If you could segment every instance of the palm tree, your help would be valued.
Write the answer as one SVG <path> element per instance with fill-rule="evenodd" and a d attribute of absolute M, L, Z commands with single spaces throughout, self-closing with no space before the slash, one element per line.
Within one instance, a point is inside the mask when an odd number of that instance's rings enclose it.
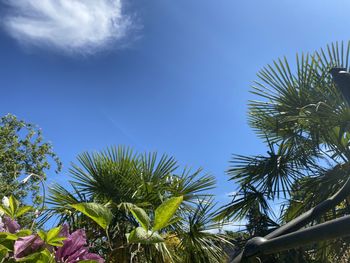
<path fill-rule="evenodd" d="M 89 238 L 99 250 L 98 252 L 106 256 L 110 262 L 171 262 L 177 259 L 176 255 L 169 250 L 165 242 L 150 244 L 129 244 L 125 235 L 130 232 L 139 224 L 130 210 L 136 207 L 144 209 L 153 219 L 155 209 L 166 200 L 172 197 L 182 196 L 184 201 L 171 224 L 160 232 L 166 240 L 170 237 L 176 237 L 182 241 L 185 236 L 183 229 L 187 221 L 187 215 L 191 214 L 198 209 L 198 200 L 204 200 L 209 196 L 208 191 L 215 186 L 215 180 L 213 176 L 201 173 L 200 169 L 193 172 L 189 169 L 179 170 L 177 163 L 174 158 L 163 155 L 158 158 L 156 153 L 136 154 L 130 149 L 123 147 L 113 147 L 101 152 L 91 153 L 84 153 L 78 156 L 78 164 L 73 164 L 70 170 L 72 176 L 71 189 L 66 189 L 59 185 L 52 186 L 48 200 L 50 207 L 42 221 L 47 221 L 50 217 L 59 215 L 60 222 L 68 222 L 72 228 L 84 228 L 87 232 Z M 104 204 L 110 208 L 113 214 L 113 218 L 106 233 L 94 223 L 86 219 L 84 215 L 75 212 L 69 205 L 84 202 L 96 202 Z M 213 251 L 221 252 L 222 248 L 215 244 Z M 218 262 L 216 261 L 197 261 L 201 262 Z M 202 224 L 203 231 L 206 228 Z M 209 204 L 205 210 L 209 209 Z"/>
<path fill-rule="evenodd" d="M 297 55 L 295 62 L 289 63 L 286 58 L 276 60 L 272 64 L 265 67 L 257 74 L 259 81 L 255 82 L 252 93 L 261 99 L 249 102 L 249 124 L 259 137 L 263 139 L 267 146 L 267 155 L 249 156 L 233 155 L 232 165 L 228 171 L 231 180 L 238 184 L 237 196 L 228 204 L 222 207 L 216 219 L 243 219 L 248 217 L 252 207 L 256 207 L 258 213 L 264 215 L 266 226 L 271 217 L 280 209 L 280 215 L 276 216 L 277 221 L 282 224 L 291 220 L 332 195 L 340 189 L 348 177 L 350 152 L 349 146 L 350 140 L 350 110 L 349 106 L 337 89 L 329 72 L 334 66 L 349 69 L 350 43 L 346 44 L 342 43 L 332 44 L 323 49 L 312 53 Z M 308 262 L 313 259 L 317 262 L 325 262 L 334 256 L 339 249 L 347 249 L 348 243 L 344 241 L 338 241 L 335 246 L 333 242 L 323 243 L 307 248 Z M 344 200 L 341 204 L 325 215 L 310 223 L 313 224 L 339 217 L 349 212 L 349 200 Z M 283 202 L 279 209 L 271 205 L 276 201 Z M 267 230 L 272 231 L 275 226 L 270 226 Z M 320 257 L 320 253 L 327 252 L 325 256 Z M 253 217 L 250 224 L 256 224 Z"/>

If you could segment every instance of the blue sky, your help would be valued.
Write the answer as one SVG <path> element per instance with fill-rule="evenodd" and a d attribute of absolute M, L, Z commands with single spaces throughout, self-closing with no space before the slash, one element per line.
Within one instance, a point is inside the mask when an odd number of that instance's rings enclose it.
<path fill-rule="evenodd" d="M 285 56 L 293 60 L 298 51 L 313 51 L 333 41 L 349 40 L 350 22 L 349 18 L 350 2 L 337 0 L 328 1 L 276 0 L 259 1 L 205 0 L 147 0 L 101 1 L 115 3 L 118 13 L 110 13 L 107 8 L 98 6 L 92 1 L 86 1 L 86 7 L 99 8 L 101 17 L 118 16 L 118 21 L 111 30 L 99 19 L 80 24 L 82 16 L 76 14 L 74 9 L 57 11 L 61 16 L 55 20 L 48 20 L 55 13 L 46 13 L 47 16 L 33 22 L 37 10 L 45 12 L 35 4 L 54 1 L 26 0 L 22 2 L 30 3 L 35 6 L 30 8 L 19 1 L 9 4 L 4 0 L 0 0 L 1 17 L 0 44 L 0 85 L 1 97 L 0 114 L 12 113 L 25 120 L 37 124 L 43 129 L 45 138 L 53 142 L 54 148 L 64 163 L 64 171 L 59 175 L 52 174 L 51 179 L 61 183 L 68 179 L 67 169 L 78 154 L 84 151 L 101 150 L 110 145 L 125 145 L 133 147 L 137 151 L 156 151 L 174 156 L 182 166 L 200 167 L 217 177 L 218 185 L 214 191 L 220 204 L 228 201 L 226 194 L 236 189 L 225 174 L 232 153 L 247 154 L 265 153 L 264 147 L 247 125 L 246 117 L 248 100 L 254 98 L 248 92 L 258 70 L 278 57 Z M 54 35 L 46 36 L 47 29 L 55 21 Z M 79 17 L 66 25 L 66 16 Z M 31 24 L 36 31 L 28 31 Z M 38 27 L 42 35 L 38 36 Z M 15 20 L 22 16 L 22 21 Z M 96 28 L 91 29 L 92 23 Z"/>

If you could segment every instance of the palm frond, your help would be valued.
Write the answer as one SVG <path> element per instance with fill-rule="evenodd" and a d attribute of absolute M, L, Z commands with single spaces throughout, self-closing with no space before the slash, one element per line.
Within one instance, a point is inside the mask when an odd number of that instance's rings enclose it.
<path fill-rule="evenodd" d="M 74 209 L 68 205 L 72 204 L 81 203 L 92 201 L 83 194 L 77 189 L 72 183 L 69 190 L 66 188 L 56 183 L 49 188 L 49 194 L 47 198 L 46 202 L 49 206 L 41 217 L 38 223 L 40 225 L 42 225 L 49 220 L 54 217 L 58 217 L 60 222 L 70 222 L 72 218 L 72 212 Z"/>
<path fill-rule="evenodd" d="M 345 106 L 344 101 L 334 84 L 329 73 L 330 69 L 335 66 L 348 66 L 349 52 L 344 53 L 344 49 L 349 50 L 349 45 L 345 48 L 343 42 L 339 45 L 337 43 L 327 47 L 327 51 L 321 50 L 311 54 L 302 54 L 296 56 L 295 68 L 292 68 L 286 58 L 275 61 L 261 70 L 258 74 L 259 81 L 255 82 L 252 93 L 264 100 L 259 100 L 251 101 L 249 105 L 249 122 L 253 129 L 262 137 L 268 136 L 272 140 L 283 140 L 287 137 L 303 134 L 318 144 L 322 142 L 322 132 L 329 127 L 333 127 L 338 120 L 338 111 Z"/>
<path fill-rule="evenodd" d="M 137 189 L 137 184 L 140 180 L 140 175 L 137 168 L 138 162 L 138 158 L 134 155 L 130 149 L 122 147 L 112 147 L 103 152 L 90 154 L 91 153 L 84 153 L 78 156 L 79 165 L 74 164 L 70 170 L 73 177 L 73 182 L 82 193 L 99 198 L 103 200 L 112 200 L 117 203 L 124 202 L 132 202 L 132 197 Z"/>
<path fill-rule="evenodd" d="M 260 192 L 251 185 L 248 184 L 243 187 L 240 192 L 235 194 L 233 200 L 229 203 L 221 207 L 215 216 L 215 221 L 228 220 L 230 219 L 235 220 L 241 220 L 245 218 L 250 212 L 251 208 L 258 207 L 259 211 L 263 214 L 267 215 L 271 210 L 271 208 L 264 194 Z"/>
<path fill-rule="evenodd" d="M 203 198 L 209 195 L 208 191 L 214 188 L 216 183 L 216 180 L 214 176 L 207 174 L 202 175 L 202 169 L 199 169 L 193 172 L 189 169 L 185 168 L 180 175 L 175 175 L 170 178 L 169 192 L 175 196 L 183 196 L 185 201 L 192 203 L 197 201 L 198 199 Z"/>
<path fill-rule="evenodd" d="M 286 209 L 283 211 L 282 218 L 283 222 L 287 222 L 307 211 L 314 207 L 318 204 L 335 194 L 344 184 L 348 178 L 349 174 L 348 175 L 349 164 L 340 164 L 328 169 L 319 170 L 318 174 L 312 177 L 305 177 L 294 182 L 290 198 L 286 205 Z M 349 204 L 345 203 L 345 209 L 338 209 L 331 211 L 331 219 L 333 219 L 340 215 L 343 215 L 350 212 Z"/>
<path fill-rule="evenodd" d="M 194 262 L 213 263 L 226 262 L 227 256 L 224 250 L 224 246 L 231 246 L 231 243 L 222 235 L 217 232 L 221 225 L 217 222 L 214 221 L 215 210 L 213 212 L 213 207 L 212 198 L 205 200 L 200 200 L 194 210 L 184 218 L 184 223 L 182 229 L 178 231 L 178 236 L 180 240 L 179 251 L 183 255 L 181 261 L 187 263 Z"/>
<path fill-rule="evenodd" d="M 171 174 L 178 168 L 176 160 L 172 157 L 168 157 L 167 155 L 163 154 L 159 160 L 157 157 L 157 153 L 146 153 L 140 156 L 140 168 L 142 172 L 144 180 L 147 181 L 158 181 L 163 179 L 167 176 Z"/>
<path fill-rule="evenodd" d="M 271 142 L 267 139 L 269 150 L 266 155 L 250 156 L 234 155 L 234 156 L 231 162 L 232 166 L 227 172 L 231 179 L 243 187 L 246 185 L 251 185 L 260 192 L 270 199 L 279 198 L 281 193 L 282 193 L 285 198 L 289 193 L 292 185 L 294 181 L 303 176 L 309 171 L 313 169 L 315 165 L 313 156 L 310 150 L 307 152 L 307 144 L 299 145 L 295 142 L 292 143 L 288 140 L 279 144 Z"/>

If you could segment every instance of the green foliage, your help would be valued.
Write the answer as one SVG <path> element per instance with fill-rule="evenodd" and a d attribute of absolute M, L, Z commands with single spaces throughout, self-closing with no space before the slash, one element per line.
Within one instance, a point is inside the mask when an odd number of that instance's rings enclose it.
<path fill-rule="evenodd" d="M 350 42 L 348 44 L 340 43 L 333 43 L 325 48 L 312 53 L 296 55 L 296 62 L 289 63 L 286 58 L 280 59 L 265 67 L 257 74 L 258 80 L 253 84 L 252 93 L 258 98 L 249 102 L 249 124 L 256 133 L 266 143 L 267 153 L 253 156 L 233 155 L 232 165 L 228 171 L 230 178 L 239 186 L 232 202 L 222 207 L 216 219 L 244 219 L 248 221 L 247 230 L 251 236 L 264 235 L 279 225 L 271 217 L 283 222 L 289 221 L 331 196 L 340 189 L 348 177 L 350 154 L 349 145 L 350 110 L 349 106 L 335 86 L 329 71 L 334 67 L 341 67 L 349 70 Z M 267 260 L 278 262 L 284 258 L 299 258 L 300 262 L 333 262 L 335 247 L 329 243 L 323 244 L 319 243 L 311 248 L 304 248 L 307 251 L 295 250 L 277 255 Z M 349 210 L 349 200 L 345 200 L 342 204 L 316 220 L 311 224 L 318 223 L 345 215 Z M 285 200 L 280 207 L 281 213 L 278 218 L 272 213 L 276 210 L 276 205 L 270 206 L 271 202 Z M 347 249 L 348 243 L 344 242 L 339 246 Z"/>
<path fill-rule="evenodd" d="M 150 231 L 148 231 L 142 227 L 137 227 L 129 234 L 128 235 L 128 241 L 131 243 L 150 244 L 162 242 L 164 242 L 164 240 L 159 234 L 149 230 Z"/>
<path fill-rule="evenodd" d="M 164 240 L 157 232 L 168 225 L 171 219 L 174 215 L 178 209 L 183 200 L 183 196 L 171 198 L 163 202 L 155 211 L 155 215 L 154 224 L 151 230 L 149 230 L 150 224 L 150 220 L 145 211 L 141 208 L 131 208 L 131 211 L 135 218 L 137 219 L 141 226 L 136 228 L 129 234 L 127 234 L 128 238 L 128 242 L 133 243 L 150 244 L 155 243 L 164 242 Z"/>
<path fill-rule="evenodd" d="M 38 252 L 32 254 L 26 257 L 20 258 L 22 259 L 17 259 L 16 262 L 36 263 L 56 263 L 56 262 L 50 251 L 47 249 L 45 249 Z"/>
<path fill-rule="evenodd" d="M 227 262 L 228 258 L 223 248 L 227 246 L 228 250 L 232 249 L 232 245 L 223 234 L 216 233 L 223 225 L 215 220 L 215 212 L 212 198 L 203 200 L 199 200 L 197 206 L 192 210 L 184 215 L 183 214 L 182 226 L 177 235 L 180 241 L 175 253 L 182 254 L 180 262 L 187 263 L 197 262 L 202 263 L 210 262 L 211 263 L 216 263 Z"/>
<path fill-rule="evenodd" d="M 81 203 L 77 204 L 71 204 L 70 206 L 82 213 L 84 214 L 93 220 L 100 226 L 104 229 L 106 229 L 110 223 L 112 219 L 113 216 L 111 212 L 108 208 L 103 205 L 96 203 Z"/>
<path fill-rule="evenodd" d="M 0 211 L 7 215 L 12 219 L 21 217 L 24 214 L 28 212 L 33 210 L 33 207 L 31 206 L 20 206 L 20 202 L 13 196 L 11 195 L 9 199 L 9 205 L 8 207 L 4 205 L 5 204 L 0 205 Z"/>
<path fill-rule="evenodd" d="M 147 231 L 148 231 L 151 225 L 150 219 L 145 211 L 141 208 L 134 206 L 133 207 L 129 209 L 133 215 L 138 222 L 139 222 L 143 229 L 144 229 Z"/>
<path fill-rule="evenodd" d="M 8 252 L 9 252 L 7 248 L 5 246 L 1 245 L 0 246 L 0 260 L 2 260 L 6 257 L 8 256 Z"/>
<path fill-rule="evenodd" d="M 166 155 L 158 157 L 156 153 L 137 154 L 128 148 L 120 147 L 113 147 L 101 152 L 85 153 L 78 156 L 78 164 L 74 164 L 70 170 L 73 178 L 70 188 L 66 189 L 59 185 L 54 185 L 50 190 L 47 202 L 50 206 L 43 218 L 47 220 L 55 215 L 60 215 L 60 222 L 68 221 L 73 229 L 84 228 L 88 237 L 95 241 L 93 244 L 99 252 L 103 253 L 110 262 L 173 262 L 177 257 L 174 248 L 170 251 L 167 246 L 167 234 L 178 235 L 184 226 L 183 221 L 186 215 L 198 207 L 198 200 L 209 196 L 208 191 L 214 187 L 215 181 L 213 176 L 202 174 L 200 169 L 193 172 L 188 169 L 180 170 L 175 159 Z M 85 220 L 90 215 L 79 213 L 73 206 L 85 203 L 98 203 L 109 208 L 113 216 L 106 230 L 97 227 L 97 221 Z M 222 255 L 226 254 L 221 249 Z"/>
<path fill-rule="evenodd" d="M 43 241 L 48 245 L 53 246 L 60 247 L 63 245 L 63 241 L 67 238 L 61 236 L 61 227 L 51 228 L 48 232 L 41 230 L 38 231 L 38 234 Z"/>
<path fill-rule="evenodd" d="M 219 210 L 214 218 L 218 221 L 224 220 L 228 218 L 232 218 L 234 220 L 242 220 L 248 215 L 252 208 L 258 208 L 261 213 L 267 215 L 270 209 L 271 209 L 266 196 L 262 193 L 258 191 L 251 185 L 245 185 L 240 192 L 235 194 L 233 201 L 222 207 L 220 211 Z"/>
<path fill-rule="evenodd" d="M 14 241 L 18 239 L 19 236 L 17 234 L 13 234 L 6 232 L 0 232 L 0 240 L 10 240 Z"/>
<path fill-rule="evenodd" d="M 153 231 L 157 231 L 165 227 L 169 224 L 170 219 L 171 219 L 182 202 L 183 200 L 183 196 L 178 196 L 180 197 L 174 197 L 167 200 L 162 203 L 155 211 L 155 222 L 153 227 Z"/>
<path fill-rule="evenodd" d="M 16 233 L 16 234 L 17 237 L 21 237 L 28 236 L 32 234 L 32 230 L 28 229 L 22 229 L 20 230 Z"/>
<path fill-rule="evenodd" d="M 9 114 L 0 118 L 0 174 L 1 178 L 0 183 L 0 197 L 13 195 L 21 201 L 30 193 L 34 202 L 37 203 L 41 202 L 37 184 L 40 178 L 33 176 L 27 183 L 23 184 L 17 179 L 21 177 L 33 173 L 39 175 L 42 179 L 46 179 L 46 171 L 50 169 L 50 158 L 57 166 L 57 171 L 61 170 L 61 163 L 52 149 L 52 145 L 48 142 L 44 141 L 41 130 L 32 124 L 17 119 L 14 115 Z"/>

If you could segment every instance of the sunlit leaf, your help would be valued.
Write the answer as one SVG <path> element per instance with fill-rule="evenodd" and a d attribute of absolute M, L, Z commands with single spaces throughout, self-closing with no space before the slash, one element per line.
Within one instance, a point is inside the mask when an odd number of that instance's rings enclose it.
<path fill-rule="evenodd" d="M 80 204 L 75 204 L 69 205 L 72 207 L 87 216 L 93 220 L 104 229 L 106 229 L 108 225 L 109 225 L 111 221 L 113 216 L 109 208 L 108 208 L 101 204 L 95 203 L 78 203 Z"/>
<path fill-rule="evenodd" d="M 169 199 L 165 201 L 156 209 L 155 214 L 155 218 L 154 222 L 153 231 L 157 231 L 168 225 L 169 222 L 179 207 L 183 200 L 183 196 L 178 196 L 180 197 L 174 197 Z"/>
<path fill-rule="evenodd" d="M 34 208 L 31 206 L 21 206 L 23 207 L 19 207 L 16 212 L 16 216 L 17 218 L 23 215 L 28 212 L 33 210 Z"/>
<path fill-rule="evenodd" d="M 151 231 L 147 231 L 143 228 L 142 227 L 138 227 L 135 229 L 129 234 L 128 239 L 129 242 L 132 243 L 150 244 L 157 243 L 165 241 L 164 240 L 159 234 Z"/>
<path fill-rule="evenodd" d="M 150 220 L 146 212 L 141 208 L 137 207 L 133 207 L 131 210 L 131 212 L 133 215 L 144 229 L 147 231 L 149 230 L 150 224 Z"/>

